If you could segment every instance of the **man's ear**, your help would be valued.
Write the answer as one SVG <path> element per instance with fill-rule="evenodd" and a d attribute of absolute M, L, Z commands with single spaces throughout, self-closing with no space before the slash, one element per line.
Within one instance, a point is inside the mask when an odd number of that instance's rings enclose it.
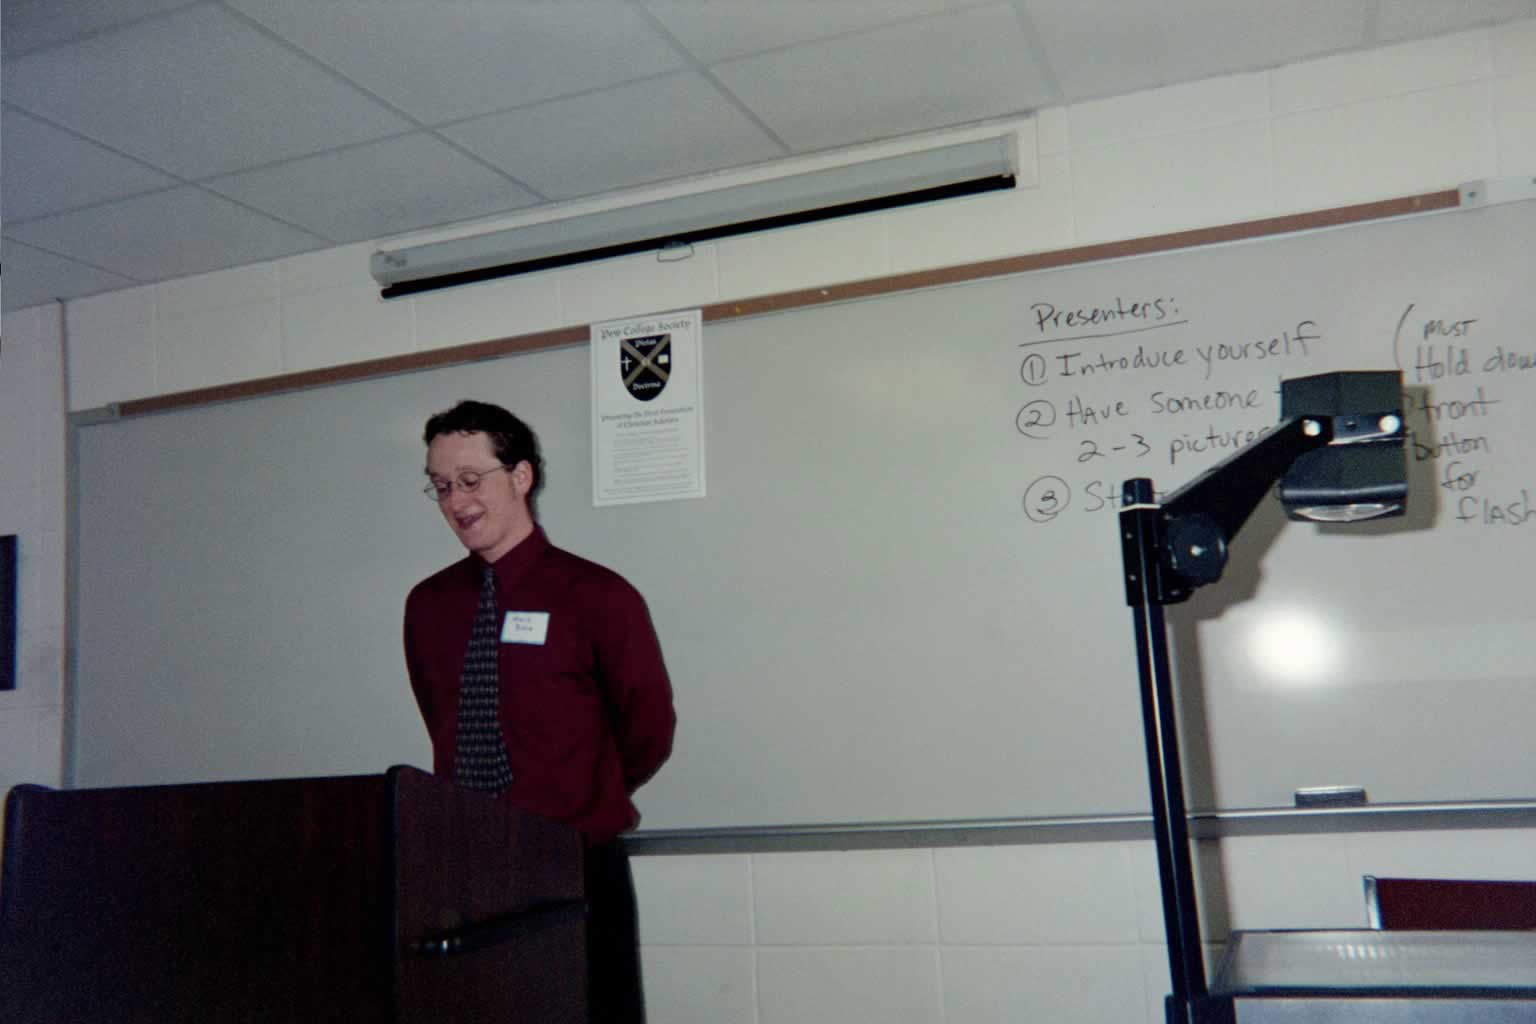
<path fill-rule="evenodd" d="M 534 478 L 532 466 L 528 460 L 522 460 L 514 466 L 510 472 L 516 493 L 519 498 L 526 498 L 532 489 Z"/>

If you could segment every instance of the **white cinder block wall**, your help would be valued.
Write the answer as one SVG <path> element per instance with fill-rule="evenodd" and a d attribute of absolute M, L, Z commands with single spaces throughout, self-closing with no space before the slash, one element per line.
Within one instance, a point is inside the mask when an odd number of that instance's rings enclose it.
<path fill-rule="evenodd" d="M 1038 167 L 1038 185 L 1018 191 L 700 246 L 691 260 L 664 264 L 643 256 L 383 304 L 366 272 L 368 246 L 347 247 L 68 303 L 68 366 L 62 364 L 56 311 L 47 307 L 5 315 L 0 381 L 0 531 L 21 535 L 21 689 L 0 696 L 0 787 L 24 781 L 59 783 L 62 700 L 64 380 L 70 409 L 626 315 L 1021 253 L 1295 212 L 1454 186 L 1469 179 L 1536 173 L 1536 20 L 1044 112 L 1023 125 L 1023 154 Z M 1154 856 L 1149 842 L 856 852 L 650 857 L 637 860 L 649 1001 L 657 1024 L 807 1024 L 869 1020 L 896 1022 L 1158 1021 L 1167 984 Z M 1536 871 L 1536 829 L 1243 839 L 1204 844 L 1199 861 L 1208 936 L 1219 941 L 1230 928 L 1363 926 L 1362 873 L 1531 877 Z"/>

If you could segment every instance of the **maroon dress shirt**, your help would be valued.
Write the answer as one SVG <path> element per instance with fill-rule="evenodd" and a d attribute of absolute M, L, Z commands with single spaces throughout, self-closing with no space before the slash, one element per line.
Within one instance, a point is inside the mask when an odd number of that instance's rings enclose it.
<path fill-rule="evenodd" d="M 641 595 L 617 573 L 551 545 L 540 527 L 494 564 L 502 619 L 509 612 L 549 613 L 545 642 L 499 644 L 500 722 L 513 779 L 501 798 L 524 810 L 564 821 L 582 832 L 591 846 L 605 842 L 639 823 L 631 795 L 658 770 L 671 751 L 675 722 L 671 688 L 657 638 Z M 406 600 L 403 642 L 411 685 L 432 742 L 434 773 L 452 778 L 460 676 L 479 597 L 481 559 L 473 554 L 415 585 Z"/>

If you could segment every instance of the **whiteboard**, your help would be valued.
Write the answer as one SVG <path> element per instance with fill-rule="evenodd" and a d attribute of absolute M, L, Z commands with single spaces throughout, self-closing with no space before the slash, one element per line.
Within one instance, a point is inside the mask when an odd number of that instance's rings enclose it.
<path fill-rule="evenodd" d="M 462 554 L 420 489 L 423 419 L 465 396 L 506 404 L 540 431 L 549 471 L 539 515 L 554 542 L 623 572 L 648 598 L 676 689 L 680 726 L 674 758 L 639 796 L 646 829 L 987 820 L 1145 812 L 1148 801 L 1130 611 L 1125 605 L 1112 495 L 1129 476 L 1171 491 L 1277 420 L 1280 379 L 1337 370 L 1403 367 L 1410 402 L 1412 514 L 1357 531 L 1292 524 L 1266 506 L 1237 540 L 1227 578 L 1171 611 L 1191 809 L 1287 806 L 1298 786 L 1361 784 L 1378 803 L 1530 797 L 1536 784 L 1536 675 L 1529 582 L 1535 575 L 1536 299 L 1536 204 L 1522 203 L 1023 275 L 707 325 L 703 339 L 709 495 L 699 500 L 595 509 L 591 497 L 588 355 L 584 346 L 79 427 L 73 782 L 89 786 L 365 772 L 431 759 L 401 665 L 401 603 L 411 584 Z"/>

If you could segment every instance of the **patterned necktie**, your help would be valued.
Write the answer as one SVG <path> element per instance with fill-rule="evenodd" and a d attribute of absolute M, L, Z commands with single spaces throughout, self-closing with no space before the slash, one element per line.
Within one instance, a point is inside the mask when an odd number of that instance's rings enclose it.
<path fill-rule="evenodd" d="M 455 781 L 460 787 L 496 792 L 506 789 L 512 779 L 498 717 L 499 693 L 497 664 L 499 651 L 498 606 L 494 568 L 488 564 L 484 566 L 481 592 L 462 672 L 457 711 L 457 739 L 454 764 Z"/>

